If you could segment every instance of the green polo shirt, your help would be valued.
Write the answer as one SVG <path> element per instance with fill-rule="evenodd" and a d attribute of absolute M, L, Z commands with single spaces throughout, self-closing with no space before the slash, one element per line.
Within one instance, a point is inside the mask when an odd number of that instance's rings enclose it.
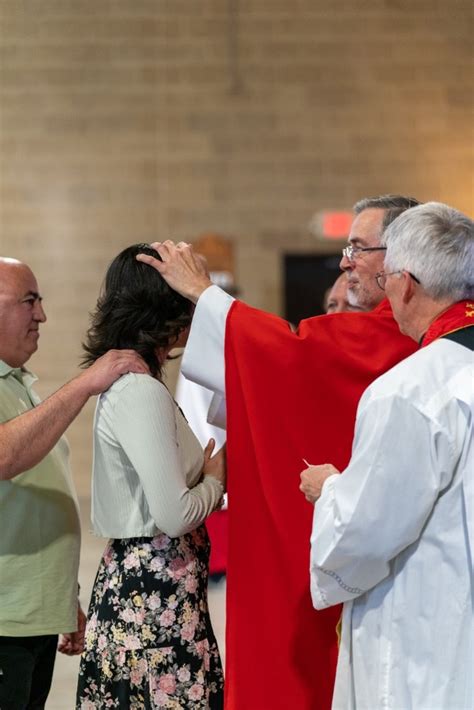
<path fill-rule="evenodd" d="M 78 508 L 69 463 L 69 447 L 63 437 L 54 448 L 39 464 L 8 481 L 0 481 L 0 636 L 28 636 L 69 632 L 76 630 L 77 612 L 77 579 L 80 549 L 80 526 Z M 14 369 L 0 360 L 0 422 L 5 422 L 30 409 L 39 403 L 39 398 L 30 388 L 36 378 L 26 370 Z"/>

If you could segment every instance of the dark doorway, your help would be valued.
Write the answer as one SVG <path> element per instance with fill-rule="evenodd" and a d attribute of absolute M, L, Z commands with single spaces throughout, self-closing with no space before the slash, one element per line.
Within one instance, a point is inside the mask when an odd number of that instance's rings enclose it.
<path fill-rule="evenodd" d="M 338 252 L 334 254 L 288 254 L 284 256 L 285 318 L 292 323 L 297 324 L 303 319 L 324 313 L 323 301 L 325 292 L 334 282 L 340 273 L 339 264 L 342 255 Z"/>

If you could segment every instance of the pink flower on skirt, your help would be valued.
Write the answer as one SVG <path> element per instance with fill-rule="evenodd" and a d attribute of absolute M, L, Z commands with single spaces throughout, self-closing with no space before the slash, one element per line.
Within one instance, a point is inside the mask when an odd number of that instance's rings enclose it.
<path fill-rule="evenodd" d="M 134 669 L 130 672 L 130 681 L 131 685 L 139 686 L 141 684 L 143 677 L 144 673 L 138 668 Z"/>
<path fill-rule="evenodd" d="M 135 623 L 139 625 L 142 625 L 146 615 L 146 611 L 142 608 L 135 612 Z"/>
<path fill-rule="evenodd" d="M 181 630 L 180 635 L 183 640 L 188 641 L 192 641 L 194 637 L 195 633 L 195 627 L 196 626 L 191 623 L 186 623 L 182 626 Z"/>
<path fill-rule="evenodd" d="M 115 655 L 115 662 L 117 666 L 122 667 L 125 663 L 126 659 L 126 655 L 125 648 L 120 647 L 117 651 Z"/>
<path fill-rule="evenodd" d="M 119 618 L 128 623 L 133 623 L 135 620 L 135 613 L 132 609 L 128 608 L 126 608 L 119 612 Z"/>
<path fill-rule="evenodd" d="M 207 648 L 207 642 L 204 638 L 204 640 L 198 641 L 195 644 L 196 653 L 200 656 L 202 657 L 204 653 Z"/>
<path fill-rule="evenodd" d="M 181 682 L 185 682 L 189 681 L 191 676 L 190 671 L 188 667 L 181 667 L 177 672 L 177 676 L 179 681 Z"/>
<path fill-rule="evenodd" d="M 173 693 L 176 689 L 176 679 L 174 675 L 170 673 L 161 676 L 159 680 L 159 689 L 169 694 Z"/>
<path fill-rule="evenodd" d="M 138 556 L 135 552 L 131 552 L 125 557 L 124 562 L 124 567 L 127 569 L 139 568 L 140 566 L 140 561 Z"/>
<path fill-rule="evenodd" d="M 186 561 L 186 569 L 190 572 L 194 572 L 196 567 L 196 561 L 193 557 L 192 559 Z"/>
<path fill-rule="evenodd" d="M 171 578 L 178 580 L 186 574 L 186 568 L 184 560 L 177 558 L 179 559 L 173 559 L 169 564 L 168 569 L 168 573 Z"/>
<path fill-rule="evenodd" d="M 163 534 L 154 537 L 151 544 L 153 548 L 157 550 L 161 550 L 165 549 L 169 546 L 170 540 L 170 539 L 167 535 Z"/>
<path fill-rule="evenodd" d="M 193 594 L 195 593 L 198 587 L 198 582 L 196 578 L 188 575 L 185 580 L 184 584 L 186 592 Z"/>
<path fill-rule="evenodd" d="M 159 595 L 154 593 L 148 597 L 147 606 L 148 604 L 149 609 L 154 610 L 158 609 L 161 605 L 161 600 L 159 596 Z"/>
<path fill-rule="evenodd" d="M 188 695 L 189 699 L 195 701 L 199 700 L 203 697 L 204 691 L 203 687 L 200 685 L 194 684 L 189 688 L 188 693 Z"/>
<path fill-rule="evenodd" d="M 154 571 L 160 571 L 165 566 L 165 562 L 162 558 L 158 557 L 153 557 L 150 563 L 149 567 Z"/>
<path fill-rule="evenodd" d="M 163 611 L 159 618 L 160 623 L 162 626 L 167 627 L 171 626 L 174 622 L 176 617 L 175 612 L 170 609 L 166 609 L 168 610 Z"/>
<path fill-rule="evenodd" d="M 81 701 L 80 710 L 95 710 L 96 706 L 97 705 L 93 702 L 87 699 Z"/>
<path fill-rule="evenodd" d="M 148 664 L 145 659 L 141 658 L 138 662 L 135 668 L 132 669 L 130 675 L 131 684 L 138 686 L 141 684 L 144 677 L 147 671 Z"/>
<path fill-rule="evenodd" d="M 169 698 L 170 697 L 161 690 L 157 690 L 154 694 L 153 698 L 155 703 L 158 707 L 165 706 L 165 708 Z"/>
<path fill-rule="evenodd" d="M 142 647 L 139 638 L 131 635 L 127 635 L 124 640 L 124 645 L 125 649 L 130 650 L 136 650 Z"/>

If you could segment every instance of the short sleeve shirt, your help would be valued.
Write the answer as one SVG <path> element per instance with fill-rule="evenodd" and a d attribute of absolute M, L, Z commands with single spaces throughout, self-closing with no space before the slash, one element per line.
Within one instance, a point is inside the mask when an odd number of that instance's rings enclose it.
<path fill-rule="evenodd" d="M 80 549 L 80 523 L 76 498 L 69 465 L 69 451 L 67 441 L 63 438 L 39 464 L 7 481 L 0 481 L 0 636 L 24 636 L 63 633 L 75 630 L 77 615 L 77 578 Z M 36 378 L 25 370 L 12 368 L 0 360 L 0 422 L 5 422 L 29 410 L 40 402 L 31 387 Z"/>

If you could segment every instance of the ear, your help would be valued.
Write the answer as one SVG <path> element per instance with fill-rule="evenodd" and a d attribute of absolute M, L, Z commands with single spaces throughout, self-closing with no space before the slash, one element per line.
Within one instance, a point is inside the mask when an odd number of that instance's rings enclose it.
<path fill-rule="evenodd" d="M 402 287 L 402 302 L 407 305 L 412 299 L 415 293 L 416 286 L 415 282 L 408 272 L 402 271 L 401 277 L 403 282 Z"/>

